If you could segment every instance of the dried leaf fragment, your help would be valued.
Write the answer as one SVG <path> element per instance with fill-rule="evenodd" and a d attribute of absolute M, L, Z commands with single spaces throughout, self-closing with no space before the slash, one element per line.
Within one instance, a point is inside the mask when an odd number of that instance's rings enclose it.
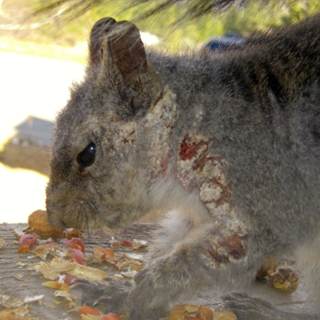
<path fill-rule="evenodd" d="M 56 243 L 52 242 L 50 242 L 40 245 L 38 245 L 33 251 L 34 254 L 44 260 L 45 260 L 48 254 L 49 254 L 56 257 L 62 257 L 67 255 L 62 247 Z"/>
<path fill-rule="evenodd" d="M 210 309 L 204 306 L 200 306 L 197 311 L 196 317 L 202 320 L 213 320 L 213 311 Z"/>
<path fill-rule="evenodd" d="M 103 254 L 104 249 L 101 247 L 94 247 L 92 250 L 94 257 L 99 258 L 97 259 L 101 259 L 101 257 Z"/>
<path fill-rule="evenodd" d="M 206 307 L 197 305 L 183 304 L 179 304 L 181 305 L 176 305 L 172 307 L 168 320 L 225 320 L 235 320 L 237 319 L 234 313 L 230 311 L 213 311 Z"/>
<path fill-rule="evenodd" d="M 199 308 L 199 305 L 180 304 L 172 307 L 171 310 L 168 320 L 182 320 L 186 317 L 195 317 L 197 312 Z"/>
<path fill-rule="evenodd" d="M 29 311 L 28 306 L 24 306 L 24 307 L 15 308 L 5 309 L 0 312 L 0 319 L 3 320 L 24 320 L 35 319 L 35 318 L 29 314 Z"/>
<path fill-rule="evenodd" d="M 69 261 L 59 257 L 54 257 L 56 258 L 53 258 L 49 265 L 52 270 L 58 273 L 62 272 L 66 272 L 71 270 L 75 268 L 77 264 L 74 262 Z"/>
<path fill-rule="evenodd" d="M 0 305 L 1 305 L 7 308 L 19 307 L 23 305 L 23 301 L 21 299 L 12 297 L 13 296 L 4 295 L 0 295 Z"/>
<path fill-rule="evenodd" d="M 25 279 L 23 275 L 19 274 L 15 275 L 14 274 L 14 278 L 19 281 L 24 281 Z"/>
<path fill-rule="evenodd" d="M 148 245 L 148 241 L 144 240 L 140 240 L 134 239 L 133 242 L 133 249 L 139 249 L 146 248 Z"/>
<path fill-rule="evenodd" d="M 101 320 L 101 318 L 98 314 L 98 316 L 94 315 L 86 314 L 88 315 L 80 314 L 80 316 L 81 320 Z"/>
<path fill-rule="evenodd" d="M 41 273 L 44 277 L 45 278 L 50 280 L 54 280 L 58 278 L 59 274 L 52 270 L 50 266 L 46 263 L 42 261 L 39 262 L 28 266 L 28 270 L 34 270 L 37 272 Z"/>
<path fill-rule="evenodd" d="M 122 270 L 128 266 L 129 266 L 131 270 L 135 270 L 140 271 L 143 267 L 145 263 L 145 262 L 142 257 L 142 260 L 139 255 L 130 254 L 123 254 L 122 256 L 118 257 L 118 261 L 117 265 L 120 270 Z"/>
<path fill-rule="evenodd" d="M 0 239 L 0 249 L 5 246 L 7 246 L 7 244 L 5 240 L 1 238 Z"/>
<path fill-rule="evenodd" d="M 109 313 L 105 315 L 99 320 L 123 320 L 115 314 L 111 313 Z"/>
<path fill-rule="evenodd" d="M 31 297 L 29 296 L 25 297 L 24 301 L 25 305 L 26 303 L 30 303 L 39 302 L 40 305 L 43 299 L 44 299 L 44 295 L 38 295 Z"/>
<path fill-rule="evenodd" d="M 95 247 L 92 249 L 93 255 L 87 259 L 87 264 L 106 262 L 110 264 L 111 264 L 117 268 L 118 268 L 117 264 L 117 260 L 118 260 L 113 250 L 108 248 L 104 249 L 101 247 Z"/>
<path fill-rule="evenodd" d="M 237 318 L 235 314 L 231 311 L 214 311 L 213 314 L 213 320 L 237 320 Z"/>
<path fill-rule="evenodd" d="M 22 267 L 26 266 L 26 263 L 19 261 L 21 262 L 18 262 L 16 263 L 18 267 Z"/>
<path fill-rule="evenodd" d="M 119 249 L 121 245 L 121 243 L 119 241 L 115 240 L 113 240 L 111 244 L 111 247 L 114 249 Z"/>
<path fill-rule="evenodd" d="M 58 282 L 56 281 L 50 281 L 42 283 L 43 286 L 50 288 L 52 288 L 68 292 L 70 292 L 70 288 L 67 284 Z"/>
<path fill-rule="evenodd" d="M 75 307 L 76 305 L 76 304 L 72 296 L 69 292 L 60 290 L 58 290 L 54 292 L 54 294 L 56 297 L 60 297 L 64 298 L 68 301 L 70 302 L 70 307 Z"/>
<path fill-rule="evenodd" d="M 12 230 L 12 231 L 15 237 L 18 239 L 26 233 L 31 233 L 31 230 L 27 232 L 24 231 L 26 230 L 21 227 L 17 227 L 13 229 Z"/>
<path fill-rule="evenodd" d="M 68 239 L 76 238 L 80 238 L 81 240 L 82 236 L 81 230 L 70 228 L 69 228 L 64 231 L 65 238 L 66 237 Z"/>
<path fill-rule="evenodd" d="M 131 270 L 133 271 L 121 272 L 121 275 L 127 278 L 134 278 L 134 277 L 137 273 L 137 271 L 135 270 Z"/>
<path fill-rule="evenodd" d="M 89 314 L 94 315 L 98 315 L 100 311 L 98 309 L 94 309 L 84 303 L 82 307 L 78 309 L 78 312 L 81 314 L 85 314 L 85 315 Z"/>
<path fill-rule="evenodd" d="M 132 264 L 129 266 L 129 270 L 127 271 L 137 271 L 137 272 L 142 270 L 144 266 L 139 264 Z"/>
<path fill-rule="evenodd" d="M 109 275 L 105 272 L 101 270 L 87 266 L 83 265 L 76 264 L 75 268 L 72 269 L 67 272 L 69 274 L 75 276 L 79 278 L 84 278 L 88 280 L 98 281 L 102 281 L 103 279 L 104 278 L 108 276 Z"/>
<path fill-rule="evenodd" d="M 116 259 L 116 257 L 114 251 L 110 249 L 104 249 L 104 250 L 101 257 L 102 259 L 110 261 L 115 261 Z"/>

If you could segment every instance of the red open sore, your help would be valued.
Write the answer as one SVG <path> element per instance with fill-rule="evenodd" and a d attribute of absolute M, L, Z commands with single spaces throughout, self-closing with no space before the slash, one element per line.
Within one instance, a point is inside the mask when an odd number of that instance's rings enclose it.
<path fill-rule="evenodd" d="M 201 156 L 202 155 L 207 154 L 208 146 L 208 142 L 206 141 L 201 140 L 197 142 L 188 134 L 186 134 L 180 145 L 180 151 L 179 155 L 181 160 L 189 160 L 196 156 L 197 158 Z M 201 154 L 198 154 L 198 151 L 204 146 L 206 147 L 202 150 L 201 149 Z"/>

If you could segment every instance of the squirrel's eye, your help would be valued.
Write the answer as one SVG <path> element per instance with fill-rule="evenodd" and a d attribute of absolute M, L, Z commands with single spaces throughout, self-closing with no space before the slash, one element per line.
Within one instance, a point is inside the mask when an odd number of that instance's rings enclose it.
<path fill-rule="evenodd" d="M 77 158 L 77 162 L 82 165 L 86 167 L 91 165 L 94 163 L 96 151 L 96 146 L 92 141 L 83 151 L 78 154 Z"/>

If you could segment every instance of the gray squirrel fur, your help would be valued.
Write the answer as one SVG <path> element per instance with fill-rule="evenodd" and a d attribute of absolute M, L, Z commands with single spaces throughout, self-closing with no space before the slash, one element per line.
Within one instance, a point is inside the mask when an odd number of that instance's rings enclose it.
<path fill-rule="evenodd" d="M 105 226 L 112 228 L 125 227 L 149 211 L 160 208 L 167 211 L 154 240 L 147 266 L 136 276 L 134 285 L 110 279 L 103 285 L 79 279 L 75 286 L 82 288 L 84 301 L 91 304 L 98 299 L 107 304 L 107 310 L 114 312 L 129 312 L 132 320 L 156 320 L 168 314 L 169 304 L 177 300 L 182 293 L 189 292 L 195 293 L 203 287 L 221 288 L 239 291 L 243 283 L 252 281 L 261 265 L 269 259 L 292 255 L 303 245 L 308 246 L 316 257 L 319 253 L 319 247 L 315 245 L 320 225 L 320 87 L 320 14 L 275 33 L 250 40 L 246 45 L 215 54 L 189 54 L 172 56 L 145 50 L 136 27 L 129 22 L 117 22 L 110 18 L 105 18 L 96 23 L 92 30 L 89 45 L 89 62 L 83 83 L 73 85 L 70 101 L 58 116 L 52 150 L 50 181 L 47 188 L 47 210 L 50 221 L 56 228 L 74 227 L 91 230 Z M 232 294 L 225 297 L 226 306 L 234 311 L 239 319 L 319 319 L 320 312 L 292 314 L 277 309 L 267 302 L 241 294 Z M 313 283 L 313 298 L 320 299 L 319 270 L 316 262 L 304 269 L 306 279 Z"/>

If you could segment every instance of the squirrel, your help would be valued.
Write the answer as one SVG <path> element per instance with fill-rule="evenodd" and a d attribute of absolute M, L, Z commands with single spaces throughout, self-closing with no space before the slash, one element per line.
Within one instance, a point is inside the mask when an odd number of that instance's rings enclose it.
<path fill-rule="evenodd" d="M 133 284 L 110 279 L 104 284 L 79 279 L 74 286 L 83 289 L 83 300 L 91 305 L 97 300 L 103 300 L 111 312 L 128 312 L 132 320 L 157 320 L 168 315 L 169 305 L 186 292 L 194 293 L 205 287 L 220 288 L 232 290 L 245 282 L 250 282 L 266 260 L 295 254 L 302 245 L 308 246 L 314 255 L 319 254 L 319 247 L 315 245 L 320 225 L 320 89 L 320 14 L 302 22 L 267 35 L 262 35 L 222 53 L 168 55 L 145 49 L 136 26 L 128 21 L 117 22 L 111 18 L 102 18 L 92 28 L 89 44 L 89 60 L 84 81 L 73 85 L 69 102 L 57 117 L 50 166 L 50 179 L 46 190 L 48 215 L 52 225 L 60 229 L 74 227 L 91 230 L 103 227 L 119 228 L 129 225 L 151 210 L 162 209 L 167 212 L 157 231 L 146 267 L 136 275 Z M 227 306 L 234 311 L 238 319 L 319 319 L 320 312 L 291 314 L 277 308 L 265 301 L 242 294 L 230 294 L 224 297 Z M 302 269 L 319 299 L 317 262 Z"/>

